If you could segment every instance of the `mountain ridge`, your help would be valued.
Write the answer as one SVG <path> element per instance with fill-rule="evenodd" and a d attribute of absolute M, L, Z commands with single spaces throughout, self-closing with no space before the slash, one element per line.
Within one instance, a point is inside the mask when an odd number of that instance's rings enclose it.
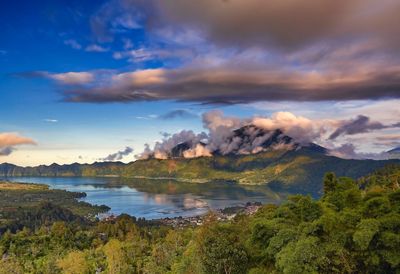
<path fill-rule="evenodd" d="M 124 178 L 159 178 L 179 180 L 195 183 L 210 181 L 231 181 L 239 184 L 260 185 L 267 185 L 276 189 L 283 189 L 294 192 L 316 194 L 320 193 L 322 186 L 321 179 L 325 172 L 333 171 L 342 176 L 357 178 L 369 173 L 376 169 L 392 163 L 400 163 L 400 160 L 348 160 L 322 154 L 307 148 L 296 150 L 280 150 L 261 152 L 257 154 L 245 155 L 222 155 L 211 157 L 163 159 L 153 159 L 139 160 L 125 164 L 120 162 L 106 162 L 87 164 L 56 165 L 32 167 L 21 167 L 11 164 L 0 164 L 0 177 L 103 177 L 112 176 Z"/>
<path fill-rule="evenodd" d="M 314 143 L 308 142 L 298 142 L 293 138 L 284 134 L 281 130 L 268 131 L 253 125 L 248 125 L 234 130 L 224 139 L 222 144 L 213 149 L 212 145 L 197 139 L 196 144 L 190 140 L 173 144 L 167 152 L 168 159 L 160 159 L 152 157 L 128 163 L 116 162 L 97 162 L 90 164 L 81 164 L 75 163 L 67 165 L 52 164 L 48 166 L 42 165 L 35 167 L 20 167 L 9 163 L 0 164 L 0 177 L 23 176 L 68 177 L 108 177 L 170 179 L 195 183 L 200 183 L 214 181 L 231 181 L 239 184 L 256 185 L 264 185 L 293 192 L 319 194 L 322 188 L 321 179 L 326 172 L 334 172 L 339 176 L 346 176 L 356 179 L 388 164 L 395 163 L 400 163 L 400 160 L 354 160 L 344 159 L 329 155 L 329 150 Z M 210 147 L 211 155 L 198 157 L 185 157 L 189 151 L 200 145 L 204 148 Z"/>
<path fill-rule="evenodd" d="M 305 147 L 312 149 L 318 152 L 328 154 L 329 150 L 317 144 L 307 141 L 299 142 L 294 138 L 285 134 L 281 129 L 269 130 L 250 124 L 222 133 L 222 136 L 208 136 L 208 139 L 201 139 L 196 136 L 187 137 L 183 140 L 173 137 L 165 139 L 155 147 L 153 151 L 147 154 L 145 158 L 158 158 L 162 159 L 169 158 L 195 158 L 203 156 L 231 155 L 239 155 L 256 154 L 260 152 L 279 149 L 296 150 Z M 203 152 L 200 154 L 195 152 L 199 150 Z M 165 142 L 165 147 L 162 146 Z"/>

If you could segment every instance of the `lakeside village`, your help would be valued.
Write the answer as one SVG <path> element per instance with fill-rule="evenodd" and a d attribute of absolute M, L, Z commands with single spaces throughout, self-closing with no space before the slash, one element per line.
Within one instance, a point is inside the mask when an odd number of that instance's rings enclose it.
<path fill-rule="evenodd" d="M 260 202 L 248 202 L 245 204 L 232 207 L 228 207 L 223 209 L 219 209 L 211 211 L 214 218 L 219 221 L 228 221 L 233 219 L 239 214 L 250 215 L 254 215 L 263 204 Z M 146 220 L 146 221 L 154 224 L 155 225 L 166 225 L 175 228 L 193 227 L 200 226 L 204 223 L 205 219 L 209 217 L 209 213 L 205 213 L 207 214 L 193 216 L 181 217 L 183 216 L 160 218 L 162 219 Z M 108 221 L 112 222 L 118 217 L 112 214 L 105 216 L 101 217 L 102 220 L 107 222 Z"/>

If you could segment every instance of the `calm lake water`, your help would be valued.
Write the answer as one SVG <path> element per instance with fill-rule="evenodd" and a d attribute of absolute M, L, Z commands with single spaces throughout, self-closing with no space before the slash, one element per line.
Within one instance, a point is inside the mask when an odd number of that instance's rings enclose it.
<path fill-rule="evenodd" d="M 210 209 L 216 209 L 245 204 L 247 202 L 279 203 L 287 196 L 283 193 L 274 192 L 266 186 L 243 186 L 232 183 L 215 182 L 213 183 L 197 184 L 185 183 L 167 180 L 128 179 L 114 178 L 75 178 L 23 177 L 15 177 L 13 178 L 7 178 L 9 181 L 48 184 L 52 189 L 62 189 L 77 192 L 84 192 L 88 195 L 82 200 L 92 204 L 100 205 L 104 204 L 111 208 L 109 213 L 116 214 L 126 213 L 138 217 L 143 217 L 147 219 L 151 219 L 181 216 L 192 216 L 205 213 Z"/>

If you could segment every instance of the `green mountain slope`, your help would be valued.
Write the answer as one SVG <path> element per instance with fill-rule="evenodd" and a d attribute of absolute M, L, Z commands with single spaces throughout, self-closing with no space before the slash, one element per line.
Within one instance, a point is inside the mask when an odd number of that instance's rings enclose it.
<path fill-rule="evenodd" d="M 346 176 L 354 178 L 360 177 L 390 163 L 399 163 L 399 160 L 376 161 L 372 160 L 347 160 L 323 154 L 309 149 L 303 148 L 299 150 L 277 150 L 248 155 L 237 155 L 206 157 L 189 159 L 177 158 L 164 160 L 156 159 L 140 160 L 126 164 L 119 162 L 110 162 L 87 164 L 57 165 L 30 167 L 25 168 L 7 164 L 0 164 L 0 177 L 11 176 L 116 176 L 130 178 L 167 178 L 196 183 L 211 181 L 232 181 L 242 184 L 249 184 L 256 185 L 267 184 L 276 189 L 282 189 L 297 192 L 318 194 L 321 190 L 321 178 L 326 172 L 333 171 L 339 176 Z"/>

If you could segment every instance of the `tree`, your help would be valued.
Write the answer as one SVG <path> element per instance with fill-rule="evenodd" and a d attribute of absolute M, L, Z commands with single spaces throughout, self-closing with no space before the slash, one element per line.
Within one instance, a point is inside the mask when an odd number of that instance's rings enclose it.
<path fill-rule="evenodd" d="M 58 266 L 64 273 L 73 274 L 82 274 L 89 273 L 90 267 L 90 266 L 86 259 L 86 255 L 84 252 L 80 251 L 71 251 L 63 258 L 58 261 Z"/>
<path fill-rule="evenodd" d="M 282 251 L 277 254 L 276 267 L 286 274 L 292 274 L 315 273 L 319 273 L 321 268 L 327 263 L 327 259 L 325 255 L 325 251 L 317 237 L 303 237 L 297 241 L 289 243 Z"/>
<path fill-rule="evenodd" d="M 326 173 L 323 180 L 323 187 L 324 193 L 325 195 L 335 190 L 338 184 L 338 182 L 335 173 L 331 172 L 327 173 Z"/>
<path fill-rule="evenodd" d="M 122 242 L 116 239 L 111 239 L 103 248 L 103 250 L 106 256 L 106 259 L 108 267 L 108 273 L 111 274 L 129 273 L 129 266 L 127 263 L 127 259 L 123 246 Z"/>
<path fill-rule="evenodd" d="M 217 224 L 203 227 L 198 236 L 197 244 L 204 269 L 206 273 L 219 273 L 232 274 L 236 273 L 240 274 L 246 272 L 248 263 L 248 255 L 243 244 L 238 236 L 240 232 L 232 226 L 221 224 Z"/>
<path fill-rule="evenodd" d="M 5 257 L 2 259 L 0 259 L 0 274 L 20 274 L 24 273 L 23 269 L 16 257 Z"/>

